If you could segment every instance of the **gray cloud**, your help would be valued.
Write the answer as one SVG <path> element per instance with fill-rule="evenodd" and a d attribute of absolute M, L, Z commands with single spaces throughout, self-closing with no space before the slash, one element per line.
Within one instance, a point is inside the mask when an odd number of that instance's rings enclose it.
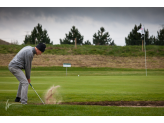
<path fill-rule="evenodd" d="M 27 18 L 33 15 L 36 17 L 41 16 L 43 15 L 47 17 L 50 16 L 57 16 L 62 19 L 60 20 L 68 19 L 72 16 L 77 16 L 84 17 L 86 16 L 98 21 L 105 21 L 103 22 L 110 21 L 122 21 L 127 22 L 137 20 L 154 23 L 163 23 L 164 16 L 163 11 L 164 13 L 164 8 L 162 7 L 143 7 L 145 8 L 139 7 L 134 7 L 136 8 L 130 7 L 93 7 L 89 8 L 85 7 L 61 7 L 54 7 L 56 8 L 50 7 L 46 8 L 46 7 L 41 8 L 41 7 L 34 8 L 32 7 L 23 8 L 21 7 L 19 8 L 15 7 L 13 8 L 0 8 L 0 14 L 2 13 L 6 13 L 6 19 L 9 19 L 11 15 L 11 17 L 15 18 L 23 16 L 23 17 L 27 17 Z"/>
<path fill-rule="evenodd" d="M 49 8 L 43 7 L 36 7 L 38 8 L 26 7 L 28 8 L 20 7 L 21 8 L 13 7 L 9 8 L 1 7 L 0 10 L 0 38 L 3 38 L 10 42 L 11 39 L 17 39 L 21 44 L 24 39 L 23 35 L 26 35 L 25 31 L 32 31 L 34 27 L 39 23 L 42 23 L 43 28 L 47 29 L 50 37 L 54 42 L 59 43 L 59 38 L 64 38 L 66 32 L 67 34 L 70 29 L 74 24 L 78 28 L 82 35 L 84 35 L 84 41 L 88 40 L 92 41 L 92 37 L 95 32 L 102 26 L 104 26 L 106 30 L 110 33 L 112 39 L 114 39 L 117 45 L 125 45 L 125 38 L 133 28 L 135 24 L 138 25 L 141 23 L 145 25 L 145 28 L 149 30 L 150 34 L 154 36 L 163 23 L 164 17 L 164 7 L 143 7 L 145 8 L 138 7 L 134 8 L 130 7 L 91 7 L 88 8 L 84 7 L 79 8 L 77 7 L 71 8 L 73 7 L 47 7 Z"/>

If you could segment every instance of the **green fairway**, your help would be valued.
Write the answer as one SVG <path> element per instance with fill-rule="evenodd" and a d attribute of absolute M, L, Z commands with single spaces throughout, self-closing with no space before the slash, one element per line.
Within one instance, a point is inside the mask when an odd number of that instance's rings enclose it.
<path fill-rule="evenodd" d="M 53 84 L 54 86 L 58 85 L 62 86 L 58 90 L 60 100 L 63 102 L 80 102 L 117 101 L 164 101 L 164 81 L 163 71 L 151 71 L 153 73 L 147 77 L 141 74 L 144 72 L 142 71 L 114 71 L 112 76 L 107 74 L 112 73 L 112 71 L 72 71 L 65 77 L 65 71 L 32 71 L 31 76 L 31 83 L 35 89 L 41 97 L 43 99 L 45 93 Z M 29 116 L 38 115 L 46 115 L 79 116 L 112 116 L 131 116 L 146 115 L 153 116 L 157 115 L 159 116 L 164 115 L 164 108 L 160 107 L 142 107 L 144 108 L 138 107 L 118 107 L 114 106 L 110 107 L 106 106 L 91 106 L 69 105 L 36 105 L 41 103 L 40 99 L 37 96 L 30 86 L 28 92 L 28 105 L 22 105 L 14 104 L 9 107 L 7 111 L 5 109 L 6 102 L 9 98 L 9 103 L 14 103 L 14 99 L 15 99 L 19 82 L 11 73 L 6 70 L 2 70 L 4 71 L 0 71 L 0 85 L 0 108 L 1 112 L 0 115 L 31 115 Z M 80 73 L 79 78 L 77 75 Z M 138 73 L 135 77 L 136 72 Z M 158 72 L 161 74 L 156 74 Z M 105 74 L 103 77 L 103 73 Z M 97 73 L 97 75 L 94 74 Z"/>
<path fill-rule="evenodd" d="M 79 76 L 77 75 L 84 76 L 146 76 L 146 71 L 143 69 L 138 69 L 120 68 L 93 68 L 81 67 L 83 68 L 77 67 L 70 67 L 72 68 L 67 68 L 67 75 L 70 76 Z M 50 76 L 50 77 L 55 76 L 59 77 L 60 76 L 66 76 L 66 68 L 64 67 L 59 67 L 53 66 L 55 67 L 33 67 L 31 72 L 31 76 L 33 77 L 37 77 Z M 164 69 L 148 69 L 147 72 L 148 72 L 148 76 L 163 76 L 164 74 Z M 9 71 L 7 67 L 2 67 L 1 65 L 0 70 L 0 77 L 13 77 L 13 76 Z"/>
<path fill-rule="evenodd" d="M 164 85 L 164 77 L 162 76 L 152 76 L 148 77 L 142 76 L 79 76 L 81 77 L 76 76 L 58 77 L 49 76 L 45 76 L 43 77 L 32 77 L 31 79 L 31 83 L 40 95 L 44 95 L 47 89 L 53 85 L 55 86 L 60 84 L 61 88 L 57 89 L 60 93 L 64 102 L 76 102 L 97 101 L 151 101 L 164 100 L 164 89 L 163 91 Z M 10 99 L 14 98 L 16 94 L 19 82 L 18 82 L 16 78 L 12 77 L 1 77 L 0 80 L 1 80 L 0 84 L 1 84 L 0 88 L 1 98 L 4 97 L 5 99 L 6 95 L 8 95 L 13 96 Z M 29 102 L 40 102 L 37 97 L 33 90 L 29 86 L 29 93 L 28 91 L 29 98 Z M 30 96 L 34 97 L 35 95 L 36 99 L 30 98 Z M 6 101 L 7 99 L 3 100 Z"/>
<path fill-rule="evenodd" d="M 11 105 L 6 112 L 5 108 L 4 110 L 5 104 L 1 104 L 0 107 L 1 110 L 0 115 L 11 116 L 163 116 L 164 114 L 164 108 L 159 108 L 147 107 L 149 108 L 143 107 L 144 108 L 138 107 L 121 107 L 111 106 L 113 107 L 105 106 L 87 106 L 69 105 Z"/>

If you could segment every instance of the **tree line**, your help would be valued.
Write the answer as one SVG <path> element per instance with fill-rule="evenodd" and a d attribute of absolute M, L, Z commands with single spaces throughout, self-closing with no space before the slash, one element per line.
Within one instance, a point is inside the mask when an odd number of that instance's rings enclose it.
<path fill-rule="evenodd" d="M 42 25 L 38 23 L 38 25 L 31 31 L 31 35 L 25 35 L 24 45 L 25 44 L 34 44 L 42 42 L 43 43 L 49 44 L 53 44 L 53 41 L 51 41 L 48 35 L 48 33 L 46 29 L 43 30 L 42 27 Z M 65 34 L 65 38 L 63 39 L 58 39 L 60 40 L 60 44 L 75 44 L 75 40 L 77 44 L 87 45 L 91 45 L 91 42 L 88 40 L 83 43 L 84 38 L 79 31 L 75 26 L 72 26 L 71 30 L 67 33 L 69 34 Z M 100 31 L 99 29 L 96 34 L 95 32 L 93 35 L 93 44 L 98 45 L 116 45 L 110 36 L 109 32 L 105 32 L 105 28 L 104 27 L 100 27 Z M 140 33 L 137 33 L 137 31 L 142 27 L 141 23 L 138 27 L 136 24 L 130 33 L 129 33 L 127 37 L 125 37 L 125 41 L 126 45 L 142 45 L 142 37 Z M 152 35 L 150 36 L 149 37 L 149 33 L 148 29 L 143 31 L 145 31 L 145 39 L 146 45 L 164 45 L 164 26 L 162 30 L 157 31 L 157 35 L 156 37 Z"/>
<path fill-rule="evenodd" d="M 136 24 L 130 33 L 129 33 L 127 37 L 125 37 L 125 41 L 126 45 L 142 45 L 142 40 L 144 40 L 140 33 L 137 33 L 137 31 L 142 27 L 141 23 L 138 27 Z M 145 36 L 145 41 L 146 45 L 164 45 L 164 26 L 162 30 L 161 28 L 158 32 L 157 30 L 157 35 L 156 37 L 152 35 L 150 36 L 149 37 L 149 33 L 148 28 L 146 31 L 144 28 Z"/>

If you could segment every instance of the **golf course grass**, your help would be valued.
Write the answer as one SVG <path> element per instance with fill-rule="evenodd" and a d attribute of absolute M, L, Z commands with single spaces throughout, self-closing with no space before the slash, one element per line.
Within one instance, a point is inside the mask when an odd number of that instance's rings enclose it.
<path fill-rule="evenodd" d="M 148 75 L 146 78 L 144 70 L 125 70 L 121 69 L 111 70 L 99 70 L 95 69 L 95 71 L 90 69 L 71 71 L 68 67 L 68 72 L 66 77 L 66 71 L 62 70 L 50 71 L 52 70 L 33 70 L 31 73 L 31 83 L 35 89 L 42 99 L 44 99 L 44 96 L 47 90 L 52 86 L 60 85 L 61 87 L 57 89 L 58 94 L 57 97 L 60 101 L 65 102 L 88 102 L 111 101 L 164 101 L 164 70 L 148 70 Z M 30 86 L 28 90 L 28 105 L 22 105 L 19 103 L 15 103 L 14 100 L 16 96 L 17 91 L 19 82 L 8 70 L 4 69 L 0 71 L 0 115 L 3 116 L 164 116 L 164 107 L 128 107 L 106 106 L 84 105 L 65 105 L 67 104 L 60 105 L 54 104 L 44 105 L 40 104 L 42 103 L 36 94 Z M 13 105 L 8 106 L 7 110 L 5 109 L 7 100 L 9 104 Z"/>

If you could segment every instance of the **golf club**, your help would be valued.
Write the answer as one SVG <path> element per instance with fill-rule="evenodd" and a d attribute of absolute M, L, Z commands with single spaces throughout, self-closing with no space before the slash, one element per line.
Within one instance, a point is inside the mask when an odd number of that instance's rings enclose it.
<path fill-rule="evenodd" d="M 30 82 L 30 85 L 38 96 L 44 105 L 45 105 L 45 104 L 38 94 L 35 90 L 31 84 Z"/>

